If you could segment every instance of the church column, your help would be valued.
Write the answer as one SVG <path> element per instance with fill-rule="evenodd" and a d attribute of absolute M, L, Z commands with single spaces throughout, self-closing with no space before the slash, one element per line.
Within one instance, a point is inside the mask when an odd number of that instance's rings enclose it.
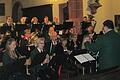
<path fill-rule="evenodd" d="M 76 20 L 76 19 L 80 21 L 82 20 L 83 16 L 83 0 L 68 0 L 69 10 L 69 19 L 72 20 Z"/>

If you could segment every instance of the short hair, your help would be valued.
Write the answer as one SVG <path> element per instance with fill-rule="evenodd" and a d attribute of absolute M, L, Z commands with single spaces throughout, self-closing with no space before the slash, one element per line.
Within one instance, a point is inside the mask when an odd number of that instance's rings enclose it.
<path fill-rule="evenodd" d="M 102 24 L 110 29 L 114 29 L 114 24 L 112 20 L 106 20 L 103 22 L 104 23 Z"/>
<path fill-rule="evenodd" d="M 38 48 L 38 44 L 42 41 L 45 42 L 45 38 L 43 37 L 38 37 L 36 41 L 35 40 L 35 44 Z"/>

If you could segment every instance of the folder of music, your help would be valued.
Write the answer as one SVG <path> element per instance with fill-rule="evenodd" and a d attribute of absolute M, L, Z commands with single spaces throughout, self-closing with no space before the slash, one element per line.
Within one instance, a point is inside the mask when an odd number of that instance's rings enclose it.
<path fill-rule="evenodd" d="M 94 58 L 88 53 L 86 54 L 82 54 L 74 56 L 81 64 L 87 62 L 95 60 L 95 58 Z"/>

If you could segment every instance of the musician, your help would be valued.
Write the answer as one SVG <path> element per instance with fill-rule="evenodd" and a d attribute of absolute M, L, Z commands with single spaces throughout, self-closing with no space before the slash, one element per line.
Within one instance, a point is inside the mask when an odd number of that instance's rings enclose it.
<path fill-rule="evenodd" d="M 91 26 L 91 22 L 89 22 L 86 16 L 84 18 L 83 16 L 83 21 L 81 22 L 80 23 L 82 31 L 82 33 L 84 36 L 87 32 L 87 28 L 89 27 L 90 24 Z"/>
<path fill-rule="evenodd" d="M 40 36 L 36 41 L 36 46 L 37 44 L 36 48 L 31 52 L 30 60 L 31 58 L 31 65 L 33 69 L 33 75 L 35 79 L 37 75 L 38 76 L 43 80 L 47 80 L 46 77 L 47 79 L 46 74 L 47 74 L 49 73 L 46 73 L 50 71 L 47 71 L 47 67 L 48 69 L 47 65 L 49 62 L 49 57 L 48 53 L 45 49 L 44 47 L 45 45 L 45 38 Z"/>
<path fill-rule="evenodd" d="M 4 41 L 4 34 L 2 33 L 0 33 L 0 63 L 2 63 L 2 57 L 3 53 L 2 53 L 5 47 L 4 46 L 3 39 Z"/>
<path fill-rule="evenodd" d="M 39 22 L 38 23 L 38 18 L 36 17 L 32 17 L 31 22 L 29 25 L 30 25 L 31 32 L 37 32 L 35 31 L 40 32 L 39 30 L 41 29 L 41 26 Z"/>
<path fill-rule="evenodd" d="M 32 36 L 31 31 L 29 27 L 26 27 L 25 31 L 24 29 L 24 35 L 21 35 L 21 41 L 20 45 L 23 46 L 24 45 L 28 45 L 29 44 L 29 40 Z M 23 41 L 23 42 L 22 43 L 22 41 Z"/>
<path fill-rule="evenodd" d="M 13 38 L 9 38 L 11 39 L 8 39 L 6 43 L 5 50 L 3 53 L 2 59 L 4 67 L 6 71 L 5 70 L 6 74 L 5 72 L 7 79 L 8 77 L 8 76 L 18 72 L 23 73 L 25 71 L 24 68 L 25 70 L 24 65 L 25 61 L 25 57 L 21 56 L 16 50 L 16 45 L 17 47 L 16 42 L 17 41 Z"/>
<path fill-rule="evenodd" d="M 45 15 L 43 24 L 46 25 L 51 25 L 52 24 L 49 20 L 48 16 L 46 16 Z"/>
<path fill-rule="evenodd" d="M 97 22 L 93 17 L 91 20 L 91 24 L 95 29 Z"/>
<path fill-rule="evenodd" d="M 52 67 L 57 73 L 56 74 L 56 78 L 59 74 L 58 73 L 59 71 L 59 67 L 62 66 L 62 69 L 73 70 L 73 68 L 75 72 L 76 67 L 75 69 L 74 66 L 75 65 L 71 63 L 70 58 L 71 51 L 67 49 L 67 37 L 66 36 L 62 36 L 61 39 L 61 43 L 57 44 L 55 48 L 55 51 L 56 55 L 54 56 L 53 57 L 50 62 L 51 63 L 49 63 L 51 67 L 52 65 Z"/>
<path fill-rule="evenodd" d="M 20 36 L 24 34 L 24 31 L 27 26 L 28 28 L 28 24 L 26 24 L 27 18 L 28 17 L 21 17 L 20 19 L 20 23 L 19 21 L 15 26 L 15 30 L 16 38 L 19 39 L 20 39 Z"/>
<path fill-rule="evenodd" d="M 11 16 L 7 16 L 6 19 L 6 23 L 3 24 L 4 27 L 7 27 L 7 30 L 12 31 L 13 31 L 13 27 L 14 23 L 13 25 L 13 20 Z"/>
<path fill-rule="evenodd" d="M 50 37 L 53 33 L 54 31 L 55 33 L 54 27 L 50 27 L 49 30 L 48 34 Z"/>
<path fill-rule="evenodd" d="M 34 44 L 31 43 L 32 39 L 31 38 L 33 37 L 33 33 L 31 33 L 31 31 L 30 27 L 26 27 L 26 29 L 24 31 L 24 35 L 21 35 L 21 38 L 19 42 L 19 51 L 20 53 L 28 58 L 30 56 L 30 52 L 34 49 Z M 23 54 L 23 52 L 24 52 L 24 53 Z"/>
<path fill-rule="evenodd" d="M 13 36 L 14 35 L 15 37 L 14 30 L 14 26 L 15 28 L 12 17 L 11 16 L 7 16 L 6 19 L 6 23 L 3 24 L 3 29 L 6 34 L 9 33 L 11 34 L 8 34 Z"/>
<path fill-rule="evenodd" d="M 82 47 L 80 48 L 85 49 L 84 42 L 85 38 L 89 36 L 90 39 L 91 37 L 92 41 L 92 42 L 96 39 L 97 35 L 95 31 L 94 32 L 94 27 L 91 25 L 90 25 L 86 28 L 86 32 L 80 36 L 84 37 L 82 39 Z"/>
<path fill-rule="evenodd" d="M 38 22 L 38 18 L 37 17 L 33 17 L 31 20 L 31 23 L 34 24 L 40 24 Z"/>
<path fill-rule="evenodd" d="M 50 34 L 50 41 L 47 42 L 46 45 L 48 51 L 50 56 L 56 55 L 55 54 L 55 48 L 56 46 L 59 42 L 57 33 L 54 31 Z"/>
<path fill-rule="evenodd" d="M 87 27 L 87 20 L 88 22 L 86 15 L 85 17 L 84 15 L 83 20 L 80 24 L 83 30 L 84 29 Z"/>
<path fill-rule="evenodd" d="M 54 55 L 50 61 L 49 65 L 52 67 L 52 70 L 53 68 L 56 74 L 53 76 L 56 78 L 58 78 L 59 73 L 58 75 L 59 68 L 62 64 L 62 66 L 66 63 L 67 59 L 67 55 L 68 55 L 67 51 L 68 51 L 66 46 L 67 42 L 67 39 L 65 39 L 61 38 L 62 42 L 61 40 L 61 43 L 55 45 L 57 46 L 54 48 L 56 50 L 54 51 L 56 55 Z"/>
<path fill-rule="evenodd" d="M 81 49 L 81 43 L 78 39 L 78 36 L 77 35 L 73 35 L 72 34 L 71 39 L 68 40 L 67 46 L 70 51 L 76 51 Z"/>
<path fill-rule="evenodd" d="M 120 66 L 120 61 L 119 63 L 120 57 L 120 46 L 119 48 L 120 42 L 120 37 L 118 33 L 117 34 L 114 30 L 113 31 L 114 27 L 113 21 L 109 20 L 105 20 L 103 23 L 103 29 L 104 35 L 102 35 L 99 37 L 93 42 L 92 42 L 90 37 L 86 37 L 84 43 L 85 41 L 85 45 L 86 49 L 87 49 L 94 52 L 99 52 L 98 61 L 99 65 L 98 69 L 99 71 L 111 68 L 118 66 Z"/>
<path fill-rule="evenodd" d="M 53 25 L 59 25 L 60 23 L 58 17 L 54 17 L 52 24 Z"/>
<path fill-rule="evenodd" d="M 20 23 L 17 24 L 26 24 L 27 17 L 21 17 L 20 19 Z"/>

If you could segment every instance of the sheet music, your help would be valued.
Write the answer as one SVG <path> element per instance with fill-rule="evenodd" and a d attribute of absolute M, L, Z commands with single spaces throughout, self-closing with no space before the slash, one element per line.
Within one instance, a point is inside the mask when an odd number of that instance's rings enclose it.
<path fill-rule="evenodd" d="M 74 56 L 81 64 L 88 61 L 83 55 L 76 55 L 78 56 Z"/>
<path fill-rule="evenodd" d="M 83 54 L 84 57 L 88 59 L 87 60 L 91 61 L 96 59 L 94 58 L 88 53 L 87 54 Z"/>
<path fill-rule="evenodd" d="M 96 59 L 94 58 L 88 53 L 86 54 L 82 54 L 75 56 L 74 56 L 81 64 L 88 61 L 92 61 Z"/>
<path fill-rule="evenodd" d="M 59 35 L 62 35 L 63 33 L 62 29 L 60 32 L 59 30 Z"/>

